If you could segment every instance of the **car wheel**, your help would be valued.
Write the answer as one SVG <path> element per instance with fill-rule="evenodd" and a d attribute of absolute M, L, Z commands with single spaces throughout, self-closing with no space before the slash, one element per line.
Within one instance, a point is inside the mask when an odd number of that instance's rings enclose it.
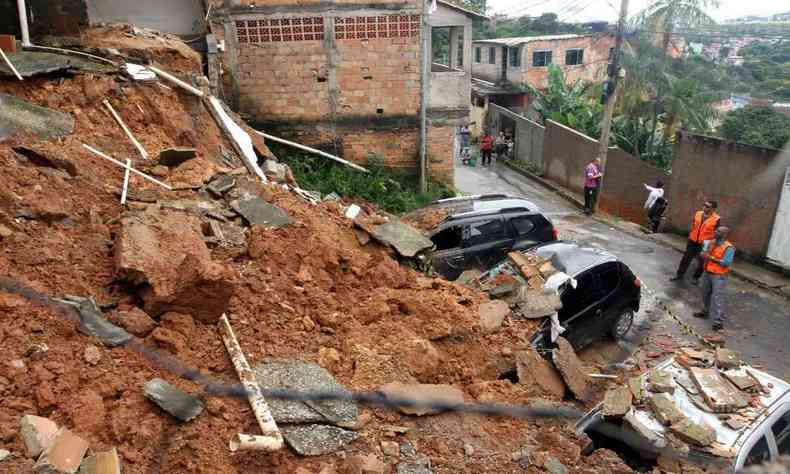
<path fill-rule="evenodd" d="M 630 309 L 625 311 L 620 315 L 615 323 L 612 327 L 611 332 L 612 336 L 616 339 L 620 339 L 624 337 L 630 329 L 633 323 L 634 317 L 634 312 Z"/>

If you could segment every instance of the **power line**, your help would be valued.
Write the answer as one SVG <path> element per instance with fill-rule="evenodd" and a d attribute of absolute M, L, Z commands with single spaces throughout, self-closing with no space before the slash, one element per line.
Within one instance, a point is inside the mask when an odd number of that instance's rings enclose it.
<path fill-rule="evenodd" d="M 0 289 L 5 292 L 16 294 L 24 297 L 34 305 L 50 310 L 56 315 L 68 321 L 101 320 L 103 326 L 111 327 L 116 335 L 124 335 L 125 342 L 120 342 L 116 347 L 122 347 L 141 356 L 155 367 L 168 371 L 183 379 L 191 381 L 201 386 L 204 394 L 213 396 L 248 397 L 247 389 L 241 384 L 228 384 L 203 373 L 199 369 L 188 366 L 172 355 L 146 346 L 143 341 L 129 334 L 105 320 L 92 300 L 84 299 L 79 303 L 72 303 L 53 299 L 19 282 L 6 277 L 0 277 Z M 479 414 L 489 416 L 504 416 L 518 418 L 549 417 L 576 418 L 583 416 L 583 412 L 571 406 L 560 404 L 517 405 L 500 403 L 454 403 L 446 401 L 428 401 L 424 399 L 386 395 L 377 391 L 321 390 L 309 391 L 280 388 L 268 389 L 261 388 L 261 394 L 266 398 L 303 402 L 340 401 L 347 401 L 395 409 L 406 407 Z"/>

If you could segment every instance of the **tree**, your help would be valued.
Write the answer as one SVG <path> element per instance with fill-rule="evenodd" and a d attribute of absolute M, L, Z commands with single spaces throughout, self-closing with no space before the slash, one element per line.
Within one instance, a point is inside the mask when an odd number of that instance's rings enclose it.
<path fill-rule="evenodd" d="M 790 139 L 790 118 L 771 109 L 762 107 L 747 106 L 727 113 L 719 130 L 722 136 L 732 141 L 777 149 L 783 149 Z"/>
<path fill-rule="evenodd" d="M 662 51 L 666 62 L 668 55 L 671 38 L 678 26 L 689 27 L 695 27 L 708 24 L 715 24 L 714 20 L 706 13 L 705 9 L 719 6 L 718 0 L 656 0 L 637 15 L 637 23 L 648 31 L 650 36 L 656 39 L 658 44 Z M 651 137 L 656 132 L 664 88 L 660 86 L 657 89 L 656 100 L 653 107 L 652 130 Z M 650 150 L 652 150 L 652 144 L 648 143 Z"/>
<path fill-rule="evenodd" d="M 711 124 L 716 115 L 710 104 L 715 100 L 715 95 L 703 91 L 699 83 L 692 79 L 672 77 L 668 75 L 668 87 L 662 101 L 662 105 L 664 112 L 664 131 L 663 136 L 665 142 L 670 142 L 678 123 L 682 123 L 684 127 L 694 131 L 705 132 L 711 128 Z"/>
<path fill-rule="evenodd" d="M 529 85 L 530 92 L 535 99 L 534 108 L 544 121 L 549 119 L 570 127 L 591 137 L 596 138 L 600 136 L 600 121 L 603 110 L 599 102 L 595 98 L 600 95 L 592 93 L 592 84 L 577 80 L 571 84 L 567 83 L 562 69 L 552 64 L 549 68 L 549 77 L 548 86 L 544 92 Z"/>
<path fill-rule="evenodd" d="M 656 0 L 637 15 L 637 23 L 652 33 L 654 38 L 658 39 L 657 45 L 667 54 L 672 36 L 679 26 L 688 28 L 697 26 L 715 24 L 715 21 L 705 11 L 709 8 L 716 8 L 720 5 L 718 0 Z"/>

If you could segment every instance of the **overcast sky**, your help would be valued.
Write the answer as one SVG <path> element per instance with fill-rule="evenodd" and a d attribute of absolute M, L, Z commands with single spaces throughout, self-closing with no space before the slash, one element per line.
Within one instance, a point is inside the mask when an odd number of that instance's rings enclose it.
<path fill-rule="evenodd" d="M 620 0 L 488 0 L 489 7 L 495 13 L 506 13 L 512 16 L 538 16 L 543 13 L 552 12 L 557 13 L 562 21 L 580 21 L 603 20 L 615 22 L 618 15 Z M 787 12 L 790 8 L 789 0 L 720 0 L 721 7 L 716 10 L 709 12 L 717 21 L 749 15 L 764 15 Z M 649 4 L 650 0 L 630 0 L 629 15 L 637 12 Z"/>

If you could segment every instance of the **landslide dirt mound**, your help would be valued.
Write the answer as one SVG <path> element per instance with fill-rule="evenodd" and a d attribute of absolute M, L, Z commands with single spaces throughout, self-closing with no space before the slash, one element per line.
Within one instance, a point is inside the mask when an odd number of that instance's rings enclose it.
<path fill-rule="evenodd" d="M 232 252 L 215 244 L 195 253 L 229 269 L 225 275 L 232 290 L 227 313 L 251 365 L 267 357 L 306 359 L 321 364 L 349 389 L 368 390 L 387 382 L 449 383 L 463 388 L 468 401 L 528 402 L 539 393 L 527 380 L 520 384 L 495 379 L 515 366 L 513 354 L 525 345 L 537 323 L 507 319 L 499 332 L 483 333 L 478 326 L 478 306 L 489 299 L 484 294 L 441 279 L 429 278 L 399 264 L 390 250 L 372 241 L 363 246 L 336 201 L 312 205 L 276 184 L 254 184 L 249 177 L 239 177 L 237 186 L 285 210 L 295 222 L 282 228 L 249 227 L 237 215 L 222 223 L 242 233 L 244 245 Z M 120 80 L 117 75 L 83 76 L 0 82 L 1 91 L 75 116 L 75 133 L 54 143 L 20 135 L 0 144 L 0 224 L 6 228 L 0 240 L 0 274 L 49 296 L 93 296 L 114 322 L 145 307 L 144 294 L 116 267 L 115 254 L 123 224 L 149 211 L 163 212 L 165 202 L 203 199 L 227 209 L 227 204 L 199 189 L 216 174 L 241 165 L 229 144 L 199 101 L 178 91 Z M 288 449 L 275 453 L 230 453 L 226 445 L 233 434 L 259 432 L 246 400 L 206 396 L 201 387 L 156 366 L 126 348 L 109 349 L 75 330 L 75 323 L 56 310 L 15 294 L 0 292 L 0 448 L 25 453 L 17 430 L 23 414 L 44 415 L 86 437 L 94 452 L 118 447 L 125 473 L 223 473 L 319 471 L 322 467 L 349 468 L 343 454 L 301 458 Z M 405 417 L 392 410 L 363 408 L 363 418 L 370 418 L 346 454 L 374 454 L 393 468 L 399 459 L 381 454 L 380 442 L 393 440 L 430 458 L 436 472 L 524 472 L 511 455 L 524 447 L 558 458 L 574 473 L 585 462 L 578 454 L 584 441 L 575 437 L 564 419 L 526 420 L 454 414 L 420 418 Z M 237 378 L 214 325 L 180 310 L 159 315 L 154 331 L 138 331 L 146 345 L 169 353 L 203 373 L 234 384 Z M 207 411 L 190 423 L 180 424 L 143 397 L 142 384 L 156 376 L 207 400 Z M 149 196 L 121 208 L 118 195 L 123 170 L 85 151 L 85 142 L 123 159 L 129 157 L 144 171 L 154 172 L 178 189 L 169 192 L 135 176 L 131 182 L 132 193 Z M 144 163 L 101 104 L 107 97 L 153 158 Z M 196 148 L 197 157 L 179 166 L 155 170 L 159 150 L 176 146 Z M 65 166 L 42 165 L 14 151 L 21 146 L 32 147 Z M 0 462 L 0 472 L 29 472 L 33 462 L 23 456 Z M 86 347 L 98 345 L 100 360 L 85 357 Z M 408 432 L 393 431 L 385 425 L 404 425 Z M 47 352 L 30 351 L 36 344 L 47 344 Z M 180 274 L 170 271 L 165 278 L 178 279 Z"/>

